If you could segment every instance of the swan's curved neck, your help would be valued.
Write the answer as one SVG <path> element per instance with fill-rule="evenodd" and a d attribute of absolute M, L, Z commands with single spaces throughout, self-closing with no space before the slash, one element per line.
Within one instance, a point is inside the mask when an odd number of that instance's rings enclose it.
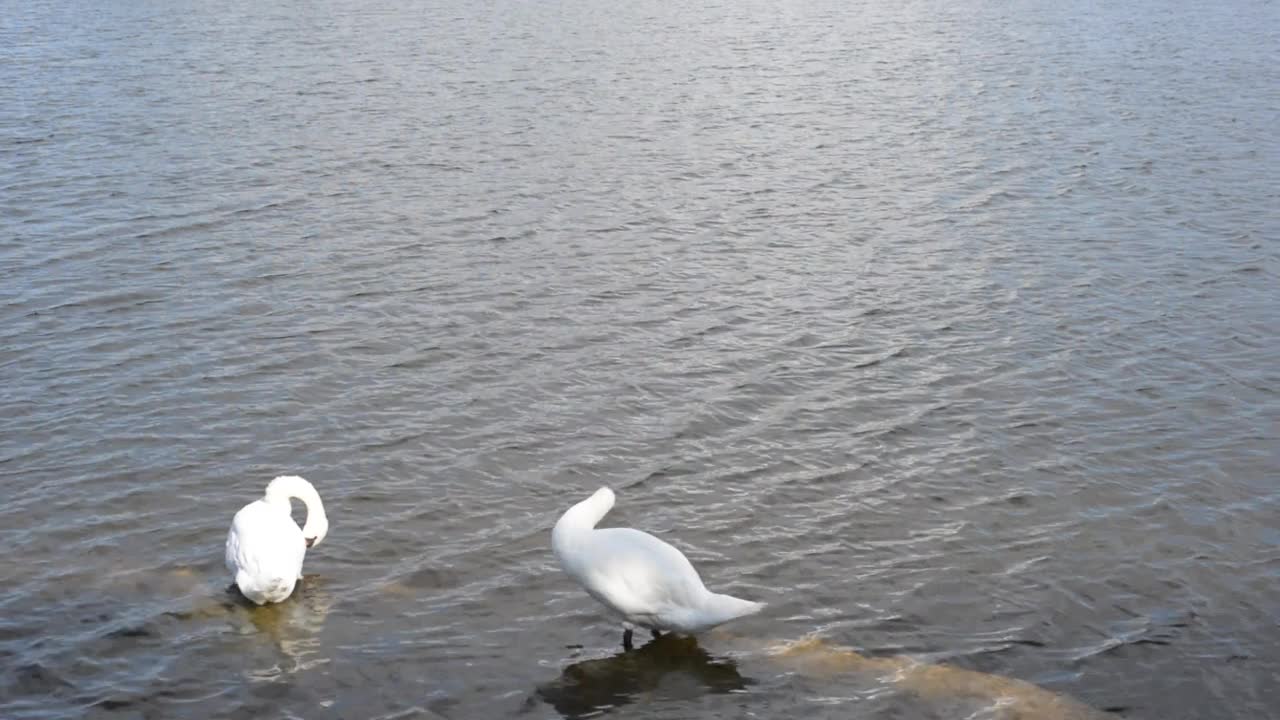
<path fill-rule="evenodd" d="M 287 509 L 293 497 L 303 502 L 307 510 L 306 521 L 302 531 L 305 537 L 312 538 L 324 535 L 327 530 L 327 519 L 320 497 L 312 484 L 303 478 L 295 476 L 281 476 L 274 479 L 266 488 L 265 499 L 268 503 L 281 504 Z"/>
<path fill-rule="evenodd" d="M 615 499 L 613 492 L 607 488 L 601 488 L 589 498 L 578 503 L 565 512 L 557 522 L 553 530 L 553 543 L 559 538 L 564 538 L 577 532 L 593 530 L 596 525 L 613 507 Z"/>

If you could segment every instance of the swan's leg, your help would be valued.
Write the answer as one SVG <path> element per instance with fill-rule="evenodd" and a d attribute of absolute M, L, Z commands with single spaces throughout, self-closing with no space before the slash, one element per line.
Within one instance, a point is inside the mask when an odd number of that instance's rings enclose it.
<path fill-rule="evenodd" d="M 623 635 L 623 649 L 629 651 L 633 649 L 633 632 L 631 628 L 625 628 Z"/>

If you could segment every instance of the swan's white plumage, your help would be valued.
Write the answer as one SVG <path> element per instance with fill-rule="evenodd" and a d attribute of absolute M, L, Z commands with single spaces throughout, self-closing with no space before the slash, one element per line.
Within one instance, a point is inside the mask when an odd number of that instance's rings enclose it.
<path fill-rule="evenodd" d="M 295 476 L 282 476 L 274 479 L 268 486 L 263 498 L 247 504 L 234 516 L 225 545 L 225 564 L 243 595 L 258 605 L 283 601 L 289 597 L 302 573 L 302 568 L 307 548 L 320 543 L 328 531 L 328 522 L 319 495 L 307 480 Z M 297 498 L 307 506 L 306 526 L 300 528 L 291 518 L 290 498 Z"/>
<path fill-rule="evenodd" d="M 566 511 L 553 530 L 553 550 L 564 571 L 584 588 L 589 594 L 628 624 L 661 631 L 696 633 L 739 617 L 759 612 L 765 605 L 708 591 L 693 566 L 679 550 L 648 533 L 628 528 L 594 529 L 596 525 L 613 506 L 616 497 L 610 489 L 602 488 L 589 498 Z"/>

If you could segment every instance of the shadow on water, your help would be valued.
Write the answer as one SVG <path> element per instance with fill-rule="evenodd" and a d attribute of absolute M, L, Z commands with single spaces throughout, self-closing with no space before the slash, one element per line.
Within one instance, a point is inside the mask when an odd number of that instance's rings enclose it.
<path fill-rule="evenodd" d="M 870 682 L 922 704 L 919 711 L 942 713 L 937 717 L 986 717 L 1001 720 L 1099 720 L 1113 716 L 1025 681 L 943 665 L 927 664 L 906 656 L 870 657 L 814 637 L 762 646 L 723 634 L 719 638 L 734 640 L 738 648 L 786 672 L 822 682 L 851 687 L 864 687 Z M 740 675 L 735 660 L 713 657 L 692 638 L 665 635 L 636 650 L 566 666 L 560 677 L 537 688 L 536 696 L 568 719 L 590 717 L 630 703 L 687 699 L 710 693 L 743 691 L 755 682 Z"/>
<path fill-rule="evenodd" d="M 735 662 L 729 659 L 713 657 L 691 637 L 682 637 L 668 634 L 654 639 L 636 650 L 622 652 L 609 657 L 578 662 L 565 667 L 560 677 L 537 688 L 537 696 L 567 718 L 580 718 L 598 714 L 603 710 L 631 703 L 642 697 L 660 700 L 683 699 L 708 693 L 728 693 L 745 689 L 753 681 L 740 675 Z"/>

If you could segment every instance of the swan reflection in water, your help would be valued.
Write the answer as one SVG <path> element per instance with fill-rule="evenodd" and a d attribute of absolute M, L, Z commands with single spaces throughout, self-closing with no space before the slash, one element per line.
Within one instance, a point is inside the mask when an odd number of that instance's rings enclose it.
<path fill-rule="evenodd" d="M 956 703 L 968 709 L 956 717 L 977 716 L 1003 720 L 1101 720 L 1110 716 L 1067 697 L 1016 679 L 948 666 L 920 662 L 910 657 L 871 657 L 812 636 L 793 641 L 761 644 L 723 633 L 713 633 L 719 641 L 729 640 L 736 655 L 745 652 L 752 662 L 763 661 L 774 672 L 780 671 L 839 686 L 866 687 L 868 682 L 900 693 L 950 717 Z M 755 682 L 739 674 L 735 660 L 710 655 L 691 637 L 667 634 L 634 651 L 569 665 L 556 680 L 537 687 L 537 696 L 569 719 L 593 716 L 628 703 L 695 698 L 704 694 L 742 691 Z"/>
<path fill-rule="evenodd" d="M 268 660 L 264 666 L 246 672 L 251 679 L 268 681 L 330 662 L 329 658 L 321 656 L 320 634 L 334 601 L 321 576 L 308 574 L 298 585 L 298 589 L 288 601 L 270 605 L 256 606 L 242 597 L 234 585 L 227 591 L 233 606 L 228 618 L 239 634 L 254 638 L 265 638 L 286 659 L 284 663 Z"/>
<path fill-rule="evenodd" d="M 560 677 L 537 688 L 537 696 L 568 718 L 580 718 L 598 714 L 605 709 L 639 701 L 691 698 L 710 693 L 727 693 L 744 690 L 753 681 L 740 675 L 733 660 L 713 657 L 701 647 L 693 637 L 665 634 L 634 650 L 621 652 L 609 657 L 578 662 L 565 667 Z"/>
<path fill-rule="evenodd" d="M 195 602 L 189 609 L 166 612 L 167 616 L 186 622 L 193 621 L 227 623 L 237 639 L 236 650 L 247 678 L 257 681 L 271 681 L 329 662 L 329 658 L 321 656 L 320 635 L 335 600 L 322 575 L 306 575 L 298 584 L 292 596 L 285 602 L 259 606 L 246 599 L 234 583 L 219 592 L 209 593 L 194 586 L 191 593 Z"/>

